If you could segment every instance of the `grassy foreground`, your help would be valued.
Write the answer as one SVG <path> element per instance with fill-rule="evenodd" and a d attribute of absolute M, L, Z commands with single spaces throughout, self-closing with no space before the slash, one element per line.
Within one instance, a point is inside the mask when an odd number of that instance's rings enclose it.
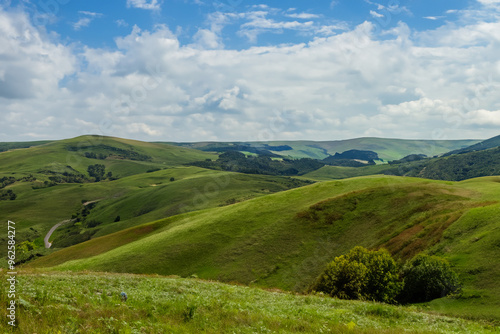
<path fill-rule="evenodd" d="M 6 322 L 6 308 L 2 307 L 0 329 L 2 333 L 159 333 L 399 333 L 403 331 L 407 333 L 494 333 L 498 328 L 465 320 L 418 312 L 414 307 L 401 307 L 365 302 L 336 300 L 328 297 L 299 295 L 199 280 L 125 274 L 25 272 L 18 275 L 18 326 L 14 331 Z M 128 301 L 122 302 L 119 295 L 124 290 L 128 295 Z M 6 305 L 8 301 L 6 294 L 0 294 L 1 305 Z M 2 292 L 6 289 L 6 278 L 2 277 Z"/>

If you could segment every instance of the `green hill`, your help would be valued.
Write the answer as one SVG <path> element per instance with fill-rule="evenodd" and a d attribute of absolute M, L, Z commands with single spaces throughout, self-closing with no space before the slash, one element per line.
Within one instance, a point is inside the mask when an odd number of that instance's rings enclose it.
<path fill-rule="evenodd" d="M 202 278 L 237 282 L 304 292 L 328 262 L 356 245 L 372 248 L 385 247 L 398 258 L 405 259 L 421 251 L 447 256 L 466 282 L 464 297 L 447 302 L 446 310 L 452 313 L 464 313 L 469 316 L 500 319 L 499 309 L 500 291 L 496 283 L 500 273 L 494 259 L 500 256 L 498 227 L 499 197 L 498 178 L 477 179 L 456 183 L 407 178 L 373 176 L 346 180 L 320 183 L 258 198 L 233 205 L 179 215 L 92 240 L 54 253 L 29 264 L 35 267 L 57 266 L 59 270 L 89 270 L 189 276 L 195 274 Z M 429 307 L 443 307 L 441 303 Z M 136 241 L 123 241 L 129 237 Z"/>
<path fill-rule="evenodd" d="M 311 183 L 283 177 L 246 175 L 184 166 L 185 163 L 212 158 L 213 154 L 174 146 L 146 143 L 107 137 L 85 136 L 30 148 L 0 153 L 0 195 L 12 191 L 16 196 L 15 200 L 0 200 L 0 217 L 3 227 L 8 219 L 16 222 L 17 243 L 21 244 L 26 241 L 35 242 L 36 248 L 31 254 L 45 254 L 43 238 L 52 226 L 59 222 L 74 218 L 72 222 L 58 228 L 52 236 L 53 248 L 60 248 L 126 228 L 185 212 L 227 205 L 260 196 L 304 185 Z M 101 163 L 112 174 L 112 178 L 97 182 L 87 175 L 87 166 Z M 5 255 L 6 249 L 0 249 L 0 255 Z M 0 236 L 0 241 L 4 241 L 6 236 Z"/>
<path fill-rule="evenodd" d="M 482 150 L 431 159 L 427 159 L 411 162 L 398 164 L 390 168 L 383 169 L 382 173 L 392 175 L 419 177 L 431 179 L 458 181 L 479 177 L 500 175 L 500 147 Z"/>
<path fill-rule="evenodd" d="M 217 157 L 212 154 L 176 146 L 156 144 L 118 138 L 98 136 L 82 136 L 71 139 L 51 142 L 44 145 L 0 153 L 0 175 L 18 175 L 37 174 L 41 177 L 65 172 L 86 173 L 88 165 L 99 163 L 103 164 L 118 177 L 122 177 L 146 172 L 152 168 L 179 166 L 189 162 L 197 161 Z M 94 153 L 101 156 L 101 158 L 86 158 L 86 153 Z"/>
<path fill-rule="evenodd" d="M 455 150 L 447 153 L 443 156 L 447 156 L 455 154 L 460 154 L 472 152 L 477 151 L 487 150 L 488 149 L 498 147 L 500 146 L 500 136 L 496 136 L 496 137 L 491 138 L 481 142 L 462 149 Z"/>
<path fill-rule="evenodd" d="M 47 144 L 53 141 L 33 141 L 31 142 L 0 142 L 0 152 L 4 152 L 5 151 L 18 149 L 25 148 Z"/>
<path fill-rule="evenodd" d="M 392 168 L 392 166 L 388 164 L 382 164 L 380 165 L 371 165 L 360 167 L 352 167 L 330 166 L 325 166 L 312 172 L 310 172 L 301 176 L 302 179 L 306 179 L 320 181 L 327 181 L 340 179 L 344 179 L 362 176 L 367 176 L 372 175 L 383 174 L 383 172 Z"/>
<path fill-rule="evenodd" d="M 23 272 L 18 275 L 18 286 L 23 287 L 18 304 L 18 327 L 16 333 L 204 333 L 210 334 L 229 333 L 386 333 L 454 333 L 479 334 L 496 332 L 493 326 L 470 321 L 425 313 L 413 307 L 399 307 L 366 302 L 336 300 L 328 297 L 298 295 L 198 280 L 139 275 L 99 273 L 29 273 Z M 10 334 L 6 319 L 6 307 L 2 307 L 0 311 L 3 320 L 0 324 L 0 332 Z M 5 306 L 9 301 L 6 294 L 0 294 L 0 303 Z M 1 289 L 7 289 L 5 277 L 1 276 Z M 126 303 L 119 298 L 122 291 L 128 294 Z"/>
<path fill-rule="evenodd" d="M 234 150 L 240 147 L 240 151 L 250 151 L 259 152 L 266 151 L 270 153 L 286 157 L 299 158 L 310 158 L 322 160 L 336 153 L 342 153 L 351 150 L 362 150 L 373 151 L 377 153 L 379 157 L 385 161 L 390 161 L 400 159 L 411 154 L 424 154 L 428 156 L 440 155 L 453 150 L 461 149 L 480 142 L 479 140 L 409 140 L 367 137 L 346 140 L 330 141 L 273 141 L 269 142 L 223 143 L 208 142 L 192 143 L 171 143 L 173 144 L 197 149 L 207 151 L 218 152 L 226 150 L 232 146 Z"/>

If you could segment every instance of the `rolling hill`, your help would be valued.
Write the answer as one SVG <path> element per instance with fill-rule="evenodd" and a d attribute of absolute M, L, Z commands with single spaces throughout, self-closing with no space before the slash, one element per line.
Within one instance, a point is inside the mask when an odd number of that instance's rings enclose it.
<path fill-rule="evenodd" d="M 410 162 L 397 164 L 391 168 L 384 169 L 381 173 L 391 175 L 420 177 L 429 179 L 459 181 L 474 178 L 488 176 L 500 175 L 500 147 L 493 148 L 431 159 L 426 159 Z"/>
<path fill-rule="evenodd" d="M 496 136 L 496 137 L 491 138 L 470 146 L 461 149 L 450 151 L 443 156 L 447 156 L 456 154 L 460 154 L 478 151 L 486 150 L 492 148 L 499 147 L 500 145 L 500 136 Z"/>
<path fill-rule="evenodd" d="M 13 192 L 16 196 L 15 200 L 0 200 L 0 218 L 3 226 L 8 219 L 16 222 L 17 243 L 34 242 L 37 247 L 30 254 L 45 254 L 50 251 L 44 250 L 43 238 L 54 224 L 70 219 L 74 220 L 57 229 L 51 239 L 54 248 L 63 247 L 126 228 L 185 212 L 227 205 L 260 196 L 308 184 L 311 182 L 284 177 L 247 175 L 185 166 L 184 163 L 213 158 L 213 154 L 184 148 L 105 137 L 87 136 L 62 141 L 53 142 L 39 146 L 0 153 L 0 167 L 1 193 Z M 89 165 L 102 164 L 107 172 L 113 173 L 111 178 L 97 182 L 86 173 Z M 4 255 L 7 249 L 1 249 L 0 254 Z"/>
<path fill-rule="evenodd" d="M 31 147 L 36 146 L 47 144 L 53 141 L 33 141 L 31 142 L 1 142 L 0 145 L 0 152 L 4 152 L 5 151 Z"/>
<path fill-rule="evenodd" d="M 385 247 L 398 258 L 406 259 L 421 251 L 446 256 L 459 272 L 465 283 L 463 298 L 430 304 L 430 308 L 443 308 L 443 303 L 447 303 L 446 312 L 499 320 L 500 315 L 492 305 L 500 305 L 500 290 L 496 283 L 500 273 L 497 264 L 490 260 L 500 256 L 497 215 L 500 211 L 498 177 L 470 180 L 458 183 L 394 177 L 372 176 L 339 181 L 325 182 L 266 196 L 227 206 L 183 214 L 118 232 L 64 249 L 30 263 L 28 267 L 54 267 L 59 270 L 87 270 L 189 276 L 195 274 L 202 278 L 237 282 L 304 292 L 328 262 L 356 245 L 372 248 Z"/>
<path fill-rule="evenodd" d="M 17 242 L 28 250 L 19 259 L 24 268 L 48 268 L 60 271 L 79 271 L 84 270 L 128 273 L 190 276 L 302 292 L 308 288 L 330 260 L 358 245 L 373 249 L 385 247 L 401 262 L 421 252 L 446 256 L 464 281 L 464 292 L 455 298 L 440 299 L 427 304 L 428 309 L 448 314 L 499 321 L 500 291 L 496 283 L 500 273 L 494 260 L 500 256 L 497 216 L 500 212 L 499 177 L 489 177 L 456 182 L 427 180 L 422 177 L 461 180 L 478 176 L 499 174 L 500 152 L 497 148 L 391 165 L 381 164 L 354 168 L 325 166 L 295 178 L 267 175 L 233 173 L 222 165 L 216 171 L 191 165 L 203 162 L 210 166 L 220 157 L 212 152 L 161 143 L 147 143 L 111 137 L 85 136 L 0 153 L 0 220 L 16 220 Z M 426 153 L 465 146 L 467 141 L 447 142 L 420 142 L 361 138 L 347 142 L 330 144 L 337 152 L 360 150 L 376 152 L 381 157 L 400 157 L 412 153 Z M 275 142 L 262 145 L 273 154 L 284 155 L 289 151 L 329 155 L 328 150 L 306 142 Z M 51 237 L 52 249 L 43 249 L 43 237 L 54 224 L 67 220 Z M 278 165 L 286 160 L 264 154 L 265 161 Z M 421 178 L 377 175 L 396 172 Z M 89 166 L 103 173 L 99 176 L 90 173 Z M 312 184 L 312 180 L 321 180 L 344 179 Z M 424 144 L 429 145 L 427 151 L 418 151 Z M 257 147 L 252 154 L 264 148 Z"/>
<path fill-rule="evenodd" d="M 243 143 L 239 142 L 223 143 L 210 142 L 188 143 L 170 143 L 172 144 L 196 149 L 205 151 L 218 152 L 224 151 L 230 148 L 245 151 L 253 150 L 267 151 L 273 154 L 286 157 L 297 158 L 311 158 L 321 160 L 326 158 L 331 155 L 339 154 L 350 150 L 364 150 L 376 152 L 380 158 L 386 162 L 399 159 L 411 154 L 423 154 L 430 156 L 440 155 L 453 150 L 461 149 L 480 142 L 479 140 L 408 140 L 366 137 L 354 139 L 334 141 L 283 141 L 259 142 L 247 142 Z"/>

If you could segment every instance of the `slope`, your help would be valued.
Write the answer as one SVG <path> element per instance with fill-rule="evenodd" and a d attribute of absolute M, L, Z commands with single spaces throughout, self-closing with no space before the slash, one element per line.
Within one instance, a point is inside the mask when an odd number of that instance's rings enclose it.
<path fill-rule="evenodd" d="M 392 175 L 418 177 L 441 180 L 460 181 L 473 178 L 488 176 L 500 175 L 500 147 L 489 149 L 431 159 L 427 159 L 411 162 L 398 164 L 390 168 L 383 170 L 382 173 Z"/>
<path fill-rule="evenodd" d="M 455 154 L 460 154 L 472 152 L 476 151 L 480 151 L 492 148 L 499 147 L 500 145 L 500 135 L 495 137 L 494 137 L 468 147 L 452 151 L 445 154 L 443 156 L 447 156 Z"/>
<path fill-rule="evenodd" d="M 233 205 L 180 215 L 148 224 L 152 232 L 142 233 L 128 229 L 127 233 L 138 235 L 138 240 L 113 249 L 95 249 L 95 245 L 116 243 L 121 237 L 115 234 L 62 250 L 33 262 L 30 266 L 57 266 L 61 270 L 90 270 L 141 273 L 175 274 L 185 276 L 195 274 L 203 278 L 251 283 L 263 286 L 302 291 L 317 277 L 327 262 L 356 245 L 372 248 L 385 247 L 401 259 L 408 258 L 421 251 L 443 254 L 453 260 L 461 259 L 463 266 L 458 266 L 470 289 L 485 291 L 483 302 L 496 303 L 500 300 L 499 289 L 494 282 L 499 273 L 495 263 L 485 263 L 482 268 L 483 276 L 473 277 L 473 263 L 483 255 L 478 250 L 487 249 L 494 257 L 500 255 L 500 250 L 495 245 L 498 241 L 498 221 L 492 218 L 483 221 L 482 225 L 467 227 L 464 233 L 490 233 L 490 237 L 478 240 L 473 253 L 467 248 L 460 248 L 461 241 L 457 239 L 443 240 L 451 227 L 461 229 L 467 226 L 470 214 L 498 211 L 500 206 L 495 202 L 499 197 L 498 178 L 470 181 L 466 184 L 393 177 L 365 177 L 353 179 L 321 183 L 258 198 Z M 498 313 L 488 307 L 484 314 L 499 317 Z M 445 240 L 449 247 L 440 248 Z"/>
<path fill-rule="evenodd" d="M 18 149 L 25 148 L 30 148 L 28 147 L 43 145 L 49 143 L 53 141 L 33 141 L 29 142 L 0 142 L 0 152 L 4 152 L 5 151 Z"/>
<path fill-rule="evenodd" d="M 177 166 L 190 162 L 213 158 L 215 155 L 209 153 L 168 145 L 162 145 L 111 137 L 95 136 L 82 136 L 76 138 L 52 142 L 44 145 L 0 153 L 0 175 L 26 175 L 31 174 L 39 176 L 41 180 L 47 179 L 47 175 L 59 174 L 67 172 L 86 174 L 88 166 L 96 163 L 104 164 L 117 178 L 145 172 L 153 168 L 159 168 Z M 86 153 L 96 153 L 101 158 L 87 158 Z"/>
<path fill-rule="evenodd" d="M 30 148 L 0 153 L 0 180 L 4 180 L 0 185 L 0 194 L 11 192 L 16 195 L 15 200 L 0 200 L 0 227 L 9 220 L 16 221 L 17 243 L 34 242 L 27 257 L 38 254 L 45 254 L 43 238 L 54 224 L 70 219 L 75 220 L 57 229 L 50 240 L 55 248 L 60 248 L 123 229 L 184 212 L 231 204 L 259 196 L 308 184 L 308 182 L 281 177 L 244 175 L 184 166 L 184 163 L 212 157 L 212 154 L 179 147 L 147 143 L 108 137 L 85 136 Z M 87 176 L 87 166 L 100 163 L 114 176 L 98 182 Z M 2 258 L 7 249 L 1 249 Z M 24 256 L 19 256 L 18 261 L 24 260 Z M 5 240 L 5 236 L 0 236 L 0 240 Z"/>

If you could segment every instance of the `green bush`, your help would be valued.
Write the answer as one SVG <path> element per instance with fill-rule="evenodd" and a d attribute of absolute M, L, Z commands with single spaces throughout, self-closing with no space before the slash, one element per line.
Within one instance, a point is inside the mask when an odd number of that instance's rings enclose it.
<path fill-rule="evenodd" d="M 398 266 L 387 250 L 370 251 L 362 247 L 356 247 L 347 254 L 337 257 L 330 263 L 311 288 L 314 291 L 326 293 L 333 297 L 344 299 L 356 299 L 371 300 L 391 303 L 395 302 L 402 288 L 402 284 L 399 280 Z"/>
<path fill-rule="evenodd" d="M 403 268 L 402 275 L 404 282 L 404 287 L 399 299 L 403 303 L 413 303 L 424 302 L 443 297 L 460 290 L 461 286 L 457 274 L 451 268 L 448 262 L 444 259 L 435 256 L 431 256 L 420 254 L 407 263 Z"/>
<path fill-rule="evenodd" d="M 103 179 L 103 178 L 105 174 L 105 165 L 100 164 L 97 164 L 93 165 L 89 165 L 87 169 L 88 173 L 90 177 L 95 177 L 96 181 L 97 182 L 98 182 Z"/>

